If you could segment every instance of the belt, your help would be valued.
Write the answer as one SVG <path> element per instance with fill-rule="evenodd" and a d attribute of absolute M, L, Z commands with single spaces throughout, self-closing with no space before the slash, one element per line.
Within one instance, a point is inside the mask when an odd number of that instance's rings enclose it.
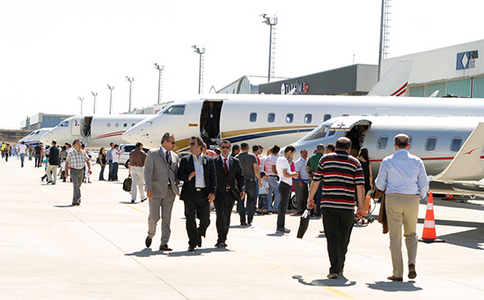
<path fill-rule="evenodd" d="M 136 167 L 143 168 L 144 166 L 131 165 L 131 167 Z"/>
<path fill-rule="evenodd" d="M 276 175 L 267 175 L 270 177 L 279 177 Z"/>
<path fill-rule="evenodd" d="M 282 181 L 281 180 L 280 185 L 281 183 L 287 185 L 288 186 L 292 186 L 292 185 L 285 183 L 287 182 Z"/>
<path fill-rule="evenodd" d="M 195 188 L 195 191 L 198 192 L 204 191 L 207 189 L 205 188 Z"/>
<path fill-rule="evenodd" d="M 255 179 L 250 178 L 246 178 L 246 180 L 253 181 L 255 181 Z"/>
<path fill-rule="evenodd" d="M 71 167 L 71 169 L 75 170 L 80 171 L 84 170 L 84 167 L 80 169 L 78 169 Z"/>

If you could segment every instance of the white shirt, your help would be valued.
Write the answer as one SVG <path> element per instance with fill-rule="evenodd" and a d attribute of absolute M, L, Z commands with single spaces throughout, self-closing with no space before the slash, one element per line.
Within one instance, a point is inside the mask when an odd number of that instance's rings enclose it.
<path fill-rule="evenodd" d="M 203 154 L 200 154 L 200 157 L 197 157 L 193 154 L 192 154 L 195 170 L 197 173 L 194 178 L 195 178 L 195 187 L 198 188 L 204 188 L 206 187 L 204 177 L 203 158 Z"/>
<path fill-rule="evenodd" d="M 279 157 L 278 156 L 276 163 L 276 167 L 280 181 L 278 182 L 282 182 L 281 181 L 289 185 L 292 185 L 292 177 L 284 177 L 284 173 L 283 170 L 287 170 L 288 173 L 291 173 L 291 171 L 289 163 L 286 157 L 284 155 Z"/>
<path fill-rule="evenodd" d="M 24 144 L 20 144 L 18 148 L 19 150 L 19 154 L 26 154 L 26 152 L 27 146 Z"/>
<path fill-rule="evenodd" d="M 119 156 L 118 154 L 120 151 L 116 149 L 112 149 L 112 153 L 111 151 L 112 157 L 112 162 L 115 163 L 119 163 Z"/>
<path fill-rule="evenodd" d="M 223 167 L 224 165 L 224 171 L 225 169 L 225 163 L 227 166 L 227 170 L 230 171 L 229 158 L 230 157 L 225 157 L 222 155 L 221 154 L 222 161 Z"/>
<path fill-rule="evenodd" d="M 300 157 L 294 164 L 295 168 L 295 172 L 296 171 L 300 173 L 300 179 L 304 179 L 309 180 L 310 178 L 306 170 L 307 161 L 304 158 Z"/>

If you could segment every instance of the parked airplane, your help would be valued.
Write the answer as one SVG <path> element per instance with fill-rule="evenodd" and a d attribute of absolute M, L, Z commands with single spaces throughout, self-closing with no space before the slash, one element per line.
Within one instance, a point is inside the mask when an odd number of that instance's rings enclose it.
<path fill-rule="evenodd" d="M 18 141 L 19 145 L 22 141 L 24 142 L 28 145 L 35 144 L 37 144 L 41 142 L 41 139 L 45 133 L 49 132 L 52 128 L 53 127 L 45 127 L 47 128 L 43 128 L 32 131 L 31 133 Z"/>
<path fill-rule="evenodd" d="M 429 177 L 430 185 L 430 191 L 437 193 L 441 193 L 468 196 L 474 198 L 477 196 L 484 197 L 484 170 L 480 163 L 484 146 L 484 123 L 479 123 L 469 136 L 465 143 L 444 171 L 437 175 Z"/>
<path fill-rule="evenodd" d="M 411 145 L 409 151 L 413 154 L 421 157 L 425 165 L 427 174 L 434 175 L 441 173 L 453 159 L 459 151 L 463 143 L 467 139 L 478 123 L 484 121 L 484 117 L 463 117 L 443 116 L 439 117 L 423 116 L 418 117 L 412 116 L 349 116 L 335 118 L 328 120 L 298 141 L 292 144 L 296 149 L 297 155 L 301 149 L 306 148 L 311 154 L 319 143 L 326 145 L 330 143 L 335 144 L 337 139 L 342 136 L 353 137 L 358 136 L 358 132 L 364 133 L 363 143 L 358 146 L 368 148 L 370 156 L 373 174 L 375 179 L 383 158 L 394 153 L 395 149 L 393 145 L 394 137 L 401 132 L 409 135 Z M 476 154 L 482 157 L 482 148 L 474 150 Z M 484 160 L 480 160 L 482 166 L 484 164 Z"/>
<path fill-rule="evenodd" d="M 74 116 L 66 119 L 41 137 L 41 142 L 50 146 L 51 140 L 55 140 L 60 144 L 64 144 L 65 142 L 72 143 L 74 139 L 79 139 L 85 144 L 87 148 L 93 148 L 108 147 L 111 142 L 118 144 L 125 143 L 121 136 L 126 130 L 134 126 L 135 124 L 152 115 L 126 114 L 128 115 L 90 116 Z"/>

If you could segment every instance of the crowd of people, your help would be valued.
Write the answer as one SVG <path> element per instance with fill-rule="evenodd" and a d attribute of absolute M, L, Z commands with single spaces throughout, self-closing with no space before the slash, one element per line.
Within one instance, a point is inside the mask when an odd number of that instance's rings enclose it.
<path fill-rule="evenodd" d="M 234 207 L 239 215 L 240 226 L 252 226 L 256 214 L 277 214 L 276 233 L 283 235 L 291 232 L 285 225 L 285 218 L 293 190 L 296 198 L 296 210 L 292 215 L 301 215 L 308 208 L 314 218 L 322 218 L 330 265 L 328 279 L 336 278 L 344 272 L 345 258 L 355 220 L 360 219 L 364 216 L 363 199 L 375 188 L 386 193 L 386 208 L 394 273 L 388 280 L 403 281 L 403 263 L 401 251 L 403 225 L 409 261 L 409 279 L 416 278 L 415 266 L 417 242 L 416 228 L 419 200 L 425 198 L 428 188 L 428 180 L 422 160 L 408 153 L 409 137 L 401 133 L 395 137 L 395 154 L 383 159 L 378 177 L 373 181 L 368 148 L 360 148 L 356 158 L 350 154 L 353 148 L 351 140 L 345 137 L 339 138 L 335 144 L 319 144 L 310 157 L 308 149 L 301 149 L 297 161 L 292 161 L 297 149 L 290 145 L 282 150 L 277 144 L 270 147 L 263 156 L 264 147 L 257 145 L 250 146 L 245 142 L 235 146 L 228 140 L 222 140 L 218 148 L 210 150 L 201 137 L 192 136 L 189 143 L 190 154 L 180 158 L 174 151 L 176 142 L 174 134 L 166 132 L 162 137 L 160 147 L 145 153 L 141 141 L 129 154 L 129 175 L 132 179 L 131 202 L 136 203 L 138 192 L 142 203 L 149 198 L 148 232 L 144 245 L 149 248 L 156 233 L 157 223 L 161 220 L 161 238 L 160 251 L 173 251 L 168 245 L 171 233 L 170 227 L 173 204 L 177 195 L 183 201 L 189 252 L 201 246 L 210 222 L 211 205 L 216 212 L 217 248 L 225 248 Z M 39 145 L 33 148 L 22 144 L 17 147 L 23 168 L 25 157 L 35 157 L 35 167 L 40 167 L 43 160 L 45 167 L 47 184 L 55 185 L 58 174 L 64 183 L 69 178 L 73 185 L 73 196 L 72 205 L 81 205 L 80 185 L 84 182 L 90 183 L 92 171 L 91 158 L 80 141 L 76 139 L 71 146 L 68 142 L 60 148 L 55 141 L 44 149 Z M 119 145 L 111 143 L 110 150 L 100 149 L 96 162 L 101 168 L 98 180 L 103 182 L 105 166 L 109 166 L 108 181 L 118 181 Z M 10 150 L 7 143 L 2 154 Z"/>

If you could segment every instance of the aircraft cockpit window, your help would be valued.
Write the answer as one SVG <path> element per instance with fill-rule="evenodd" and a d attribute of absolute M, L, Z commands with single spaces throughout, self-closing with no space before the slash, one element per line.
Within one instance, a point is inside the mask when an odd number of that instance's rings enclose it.
<path fill-rule="evenodd" d="M 290 113 L 286 115 L 286 123 L 292 123 L 294 118 L 294 114 Z"/>
<path fill-rule="evenodd" d="M 331 114 L 325 114 L 323 118 L 323 122 L 327 121 L 327 120 L 331 119 Z"/>
<path fill-rule="evenodd" d="M 312 121 L 312 114 L 306 114 L 304 118 L 304 123 L 310 124 Z"/>
<path fill-rule="evenodd" d="M 328 134 L 328 137 L 331 136 L 335 135 L 336 131 L 332 129 L 331 129 Z"/>
<path fill-rule="evenodd" d="M 434 151 L 436 146 L 436 141 L 437 139 L 435 137 L 431 137 L 427 139 L 426 146 L 426 151 Z"/>
<path fill-rule="evenodd" d="M 313 130 L 301 139 L 301 140 L 306 141 L 321 139 L 325 137 L 327 133 L 330 126 L 325 124 L 323 124 Z"/>
<path fill-rule="evenodd" d="M 275 121 L 275 113 L 269 113 L 268 116 L 268 122 L 272 123 L 273 122 Z"/>
<path fill-rule="evenodd" d="M 136 123 L 133 123 L 132 122 L 131 127 L 135 126 Z"/>
<path fill-rule="evenodd" d="M 70 122 L 67 121 L 62 122 L 59 126 L 60 127 L 68 127 L 68 123 Z"/>
<path fill-rule="evenodd" d="M 37 132 L 36 130 L 35 135 L 39 134 L 40 130 L 38 131 Z"/>
<path fill-rule="evenodd" d="M 167 108 L 167 109 L 163 111 L 163 114 L 182 115 L 184 115 L 185 107 L 185 105 L 173 105 Z"/>
<path fill-rule="evenodd" d="M 257 118 L 257 113 L 254 112 L 250 114 L 250 122 L 256 122 Z"/>
<path fill-rule="evenodd" d="M 388 140 L 388 136 L 381 136 L 378 140 L 378 150 L 382 150 L 386 149 Z"/>
<path fill-rule="evenodd" d="M 460 150 L 462 142 L 462 139 L 460 138 L 455 138 L 452 140 L 451 147 L 451 151 L 454 152 L 458 152 Z"/>

